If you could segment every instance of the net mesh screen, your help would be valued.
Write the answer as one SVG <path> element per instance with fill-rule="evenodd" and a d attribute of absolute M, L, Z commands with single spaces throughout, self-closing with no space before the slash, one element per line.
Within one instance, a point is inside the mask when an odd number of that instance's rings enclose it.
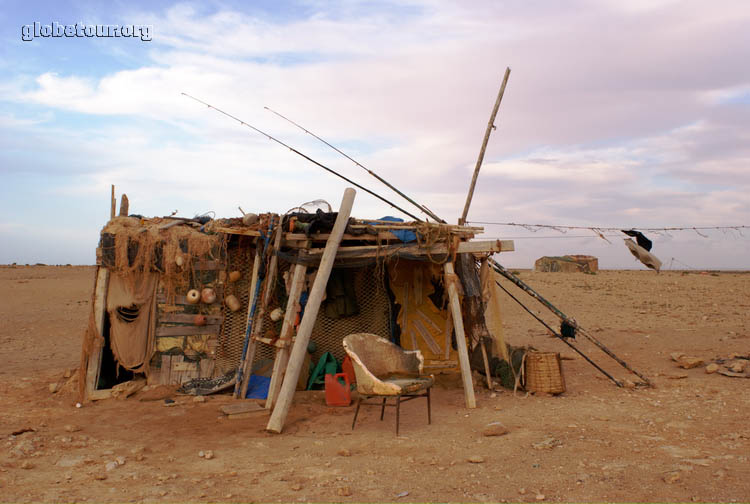
<path fill-rule="evenodd" d="M 329 351 L 340 361 L 344 359 L 345 353 L 342 344 L 343 338 L 350 334 L 364 332 L 376 334 L 390 340 L 390 301 L 384 285 L 383 268 L 377 268 L 372 265 L 360 268 L 344 270 L 353 283 L 357 303 L 359 307 L 359 313 L 355 315 L 341 318 L 331 318 L 326 316 L 322 307 L 317 317 L 311 337 L 312 341 L 316 342 L 317 350 L 312 355 L 313 361 L 317 360 L 324 352 Z"/>
<path fill-rule="evenodd" d="M 228 271 L 240 271 L 242 275 L 238 281 L 226 284 L 226 294 L 235 294 L 242 306 L 235 312 L 231 311 L 225 304 L 224 309 L 224 321 L 221 335 L 218 342 L 216 352 L 216 367 L 223 373 L 237 369 L 241 358 L 245 335 L 248 300 L 255 252 L 254 248 L 237 246 L 229 249 L 227 255 Z"/>
<path fill-rule="evenodd" d="M 345 355 L 342 344 L 343 337 L 353 333 L 366 332 L 375 334 L 390 339 L 391 306 L 384 282 L 383 269 L 372 265 L 366 267 L 345 269 L 347 280 L 352 282 L 359 310 L 358 314 L 346 317 L 334 318 L 326 316 L 322 305 L 318 314 L 310 340 L 315 342 L 316 350 L 311 357 L 314 363 L 326 351 L 330 352 L 341 361 Z M 216 353 L 216 364 L 222 373 L 237 369 L 240 362 L 245 336 L 250 284 L 255 253 L 252 247 L 231 247 L 228 251 L 228 271 L 239 270 L 242 274 L 241 279 L 228 285 L 226 294 L 233 294 L 240 300 L 241 308 L 234 313 L 224 306 L 224 322 Z M 281 321 L 273 322 L 269 315 L 273 308 L 279 305 L 286 309 L 286 299 L 271 299 L 268 309 L 263 317 L 263 327 L 262 334 L 267 337 L 279 336 Z M 258 341 L 253 363 L 275 359 L 276 347 Z M 279 261 L 278 281 L 283 283 L 283 274 L 292 267 L 288 262 Z M 252 325 L 258 324 L 260 317 L 257 312 Z"/>

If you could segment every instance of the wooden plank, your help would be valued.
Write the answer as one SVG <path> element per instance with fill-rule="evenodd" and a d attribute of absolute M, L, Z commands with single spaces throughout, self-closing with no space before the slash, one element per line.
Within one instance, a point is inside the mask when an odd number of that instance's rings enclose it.
<path fill-rule="evenodd" d="M 161 356 L 161 377 L 160 384 L 167 385 L 171 383 L 171 370 L 172 372 L 171 360 L 172 356 L 163 354 Z"/>
<path fill-rule="evenodd" d="M 276 352 L 265 408 L 272 409 L 281 386 L 286 368 L 287 368 L 289 356 L 289 351 L 288 347 L 292 340 L 292 336 L 294 328 L 300 296 L 305 284 L 305 277 L 307 270 L 306 266 L 300 264 L 296 264 L 294 270 L 291 285 L 289 291 L 287 304 L 279 340 L 274 343 L 279 343 L 284 344 Z"/>
<path fill-rule="evenodd" d="M 163 326 L 157 327 L 155 333 L 156 337 L 175 336 L 204 335 L 218 335 L 221 327 L 220 325 L 206 325 L 202 326 L 188 325 L 183 325 L 181 326 Z"/>
<path fill-rule="evenodd" d="M 174 295 L 172 304 L 177 305 L 192 305 L 186 301 L 186 296 L 182 295 Z M 166 304 L 168 300 L 164 293 L 159 293 L 156 297 L 157 303 Z"/>
<path fill-rule="evenodd" d="M 249 236 L 259 237 L 261 233 L 257 230 L 242 228 L 231 228 L 220 226 L 213 226 L 212 231 L 219 233 L 231 234 Z"/>
<path fill-rule="evenodd" d="M 332 231 L 321 260 L 305 309 L 290 356 L 286 372 L 277 401 L 266 429 L 272 432 L 281 433 L 292 402 L 309 341 L 334 262 L 336 258 L 338 248 L 350 215 L 356 192 L 352 188 L 347 188 L 344 193 L 343 199 Z"/>
<path fill-rule="evenodd" d="M 181 372 L 192 371 L 196 370 L 198 366 L 198 362 L 184 361 L 173 364 L 173 370 Z"/>
<path fill-rule="evenodd" d="M 92 401 L 96 401 L 101 400 L 108 399 L 112 397 L 113 389 L 103 389 L 99 390 L 94 390 L 88 395 L 88 399 Z"/>
<path fill-rule="evenodd" d="M 455 274 L 453 264 L 449 262 L 444 263 L 445 281 L 448 291 L 458 351 L 461 374 L 464 388 L 466 407 L 471 409 L 476 407 L 476 403 L 466 341 L 459 298 L 456 285 L 457 278 Z"/>
<path fill-rule="evenodd" d="M 337 258 L 353 258 L 380 257 L 388 255 L 408 254 L 413 255 L 445 255 L 450 251 L 446 243 L 438 243 L 428 247 L 422 247 L 415 243 L 407 244 L 380 246 L 363 246 L 341 247 L 338 252 Z M 514 240 L 491 240 L 487 241 L 469 241 L 459 242 L 456 253 L 491 253 L 508 252 L 514 250 Z M 319 248 L 312 248 L 306 252 L 310 255 L 322 255 L 323 249 Z"/>
<path fill-rule="evenodd" d="M 171 384 L 182 384 L 183 372 L 180 365 L 182 364 L 184 357 L 181 355 L 173 355 L 171 360 L 170 381 Z"/>
<path fill-rule="evenodd" d="M 158 315 L 158 323 L 178 323 L 193 324 L 196 316 L 196 314 L 177 313 L 163 313 Z M 206 315 L 206 320 L 208 325 L 212 325 L 221 324 L 224 319 L 223 315 Z"/>
<path fill-rule="evenodd" d="M 200 360 L 200 367 L 199 378 L 212 378 L 215 367 L 215 360 L 212 358 L 205 358 Z"/>
<path fill-rule="evenodd" d="M 109 269 L 102 267 L 98 267 L 96 277 L 94 289 L 94 317 L 97 333 L 97 337 L 92 343 L 92 347 L 87 366 L 86 381 L 86 395 L 90 400 L 92 395 L 97 388 L 100 372 L 102 352 L 103 330 L 109 279 Z"/>
<path fill-rule="evenodd" d="M 454 360 L 425 360 L 424 367 L 432 369 L 449 368 L 453 368 L 457 366 L 458 362 Z"/>
<path fill-rule="evenodd" d="M 237 402 L 230 404 L 225 404 L 220 407 L 220 411 L 224 414 L 229 416 L 250 413 L 254 413 L 265 412 L 264 408 L 255 402 L 249 401 L 245 401 L 241 402 Z"/>

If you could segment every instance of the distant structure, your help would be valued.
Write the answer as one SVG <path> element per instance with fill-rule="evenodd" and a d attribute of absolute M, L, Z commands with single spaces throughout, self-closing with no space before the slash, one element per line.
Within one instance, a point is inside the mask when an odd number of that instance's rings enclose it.
<path fill-rule="evenodd" d="M 598 258 L 586 255 L 567 255 L 563 256 L 544 256 L 535 261 L 534 271 L 541 272 L 579 272 L 592 273 L 598 271 Z"/>

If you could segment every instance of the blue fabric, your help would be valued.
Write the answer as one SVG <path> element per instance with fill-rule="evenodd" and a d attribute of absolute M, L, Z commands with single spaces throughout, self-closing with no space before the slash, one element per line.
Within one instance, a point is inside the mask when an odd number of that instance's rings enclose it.
<path fill-rule="evenodd" d="M 410 230 L 391 230 L 392 233 L 401 241 L 405 243 L 416 241 L 417 237 L 415 232 Z M 382 221 L 395 222 L 404 222 L 403 219 L 391 216 L 386 216 L 378 219 Z M 368 224 L 377 225 L 378 223 L 373 222 L 369 222 Z"/>
<path fill-rule="evenodd" d="M 246 398 L 261 399 L 266 399 L 267 397 L 271 379 L 268 377 L 257 375 L 251 375 L 249 379 Z"/>

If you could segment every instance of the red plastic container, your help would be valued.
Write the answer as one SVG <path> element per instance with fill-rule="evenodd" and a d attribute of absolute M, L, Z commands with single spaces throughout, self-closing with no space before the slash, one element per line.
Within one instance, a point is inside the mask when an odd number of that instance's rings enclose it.
<path fill-rule="evenodd" d="M 329 406 L 349 406 L 351 402 L 350 382 L 347 373 L 338 373 L 336 374 L 325 374 L 325 392 L 326 404 Z M 344 378 L 345 385 L 340 383 L 339 378 Z"/>

